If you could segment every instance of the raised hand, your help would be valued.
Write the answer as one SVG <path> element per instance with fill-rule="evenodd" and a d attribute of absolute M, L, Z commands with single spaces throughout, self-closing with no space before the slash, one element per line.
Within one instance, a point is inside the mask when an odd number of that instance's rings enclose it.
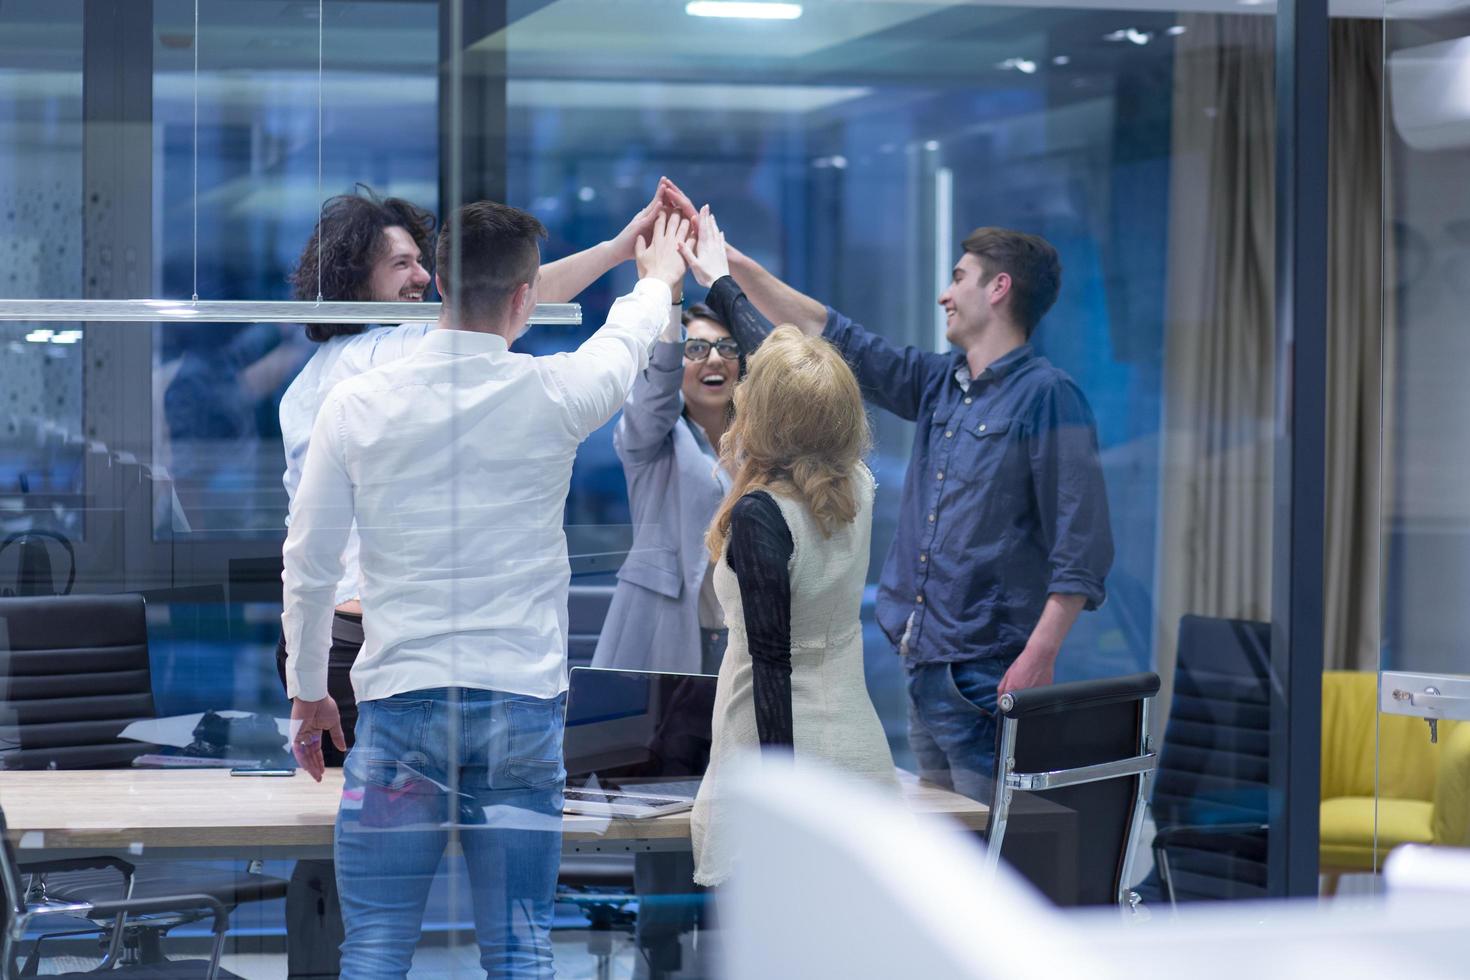
<path fill-rule="evenodd" d="M 652 277 L 662 280 L 673 289 L 677 287 L 686 270 L 685 260 L 681 256 L 680 247 L 687 237 L 690 221 L 680 216 L 661 212 L 655 220 L 651 235 L 647 241 L 640 234 L 635 243 L 635 260 L 640 278 Z"/>
<path fill-rule="evenodd" d="M 686 241 L 680 244 L 680 252 L 696 280 L 702 286 L 708 287 L 720 278 L 729 275 L 729 259 L 724 237 L 712 212 L 706 205 L 699 213 L 697 243 Z"/>
<path fill-rule="evenodd" d="M 636 240 L 650 234 L 656 218 L 667 207 L 663 200 L 664 196 L 663 187 L 661 183 L 653 197 L 610 242 L 615 262 L 620 263 L 634 258 Z"/>
<path fill-rule="evenodd" d="M 668 210 L 676 212 L 691 222 L 691 229 L 694 230 L 697 219 L 697 211 L 689 198 L 672 180 L 666 177 L 661 177 L 658 192 L 658 196 L 662 199 L 664 207 Z"/>

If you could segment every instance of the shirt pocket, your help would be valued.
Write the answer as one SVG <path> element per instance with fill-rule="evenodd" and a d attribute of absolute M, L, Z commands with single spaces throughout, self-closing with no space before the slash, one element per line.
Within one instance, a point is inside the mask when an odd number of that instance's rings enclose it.
<path fill-rule="evenodd" d="M 677 599 L 681 596 L 682 585 L 677 552 L 669 547 L 652 547 L 630 551 L 617 575 L 618 579 L 650 590 L 671 599 Z"/>
<path fill-rule="evenodd" d="M 1009 418 L 980 417 L 947 426 L 945 431 L 953 431 L 955 443 L 946 468 L 937 466 L 936 471 L 944 473 L 943 480 L 995 497 L 1007 497 L 1023 493 L 1029 479 L 1029 470 L 1021 423 Z"/>

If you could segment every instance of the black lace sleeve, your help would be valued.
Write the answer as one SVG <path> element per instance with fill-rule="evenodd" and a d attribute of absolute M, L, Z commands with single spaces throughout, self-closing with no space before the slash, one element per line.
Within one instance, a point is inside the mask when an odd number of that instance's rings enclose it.
<path fill-rule="evenodd" d="M 773 324 L 761 314 L 749 300 L 733 278 L 727 275 L 713 283 L 706 298 L 706 303 L 729 329 L 744 355 L 751 356 L 773 329 Z"/>
<path fill-rule="evenodd" d="M 753 670 L 756 721 L 761 747 L 790 747 L 793 743 L 790 624 L 791 599 L 788 563 L 795 549 L 791 534 L 778 505 L 766 492 L 756 491 L 741 498 L 733 508 L 727 561 L 738 579 Z"/>

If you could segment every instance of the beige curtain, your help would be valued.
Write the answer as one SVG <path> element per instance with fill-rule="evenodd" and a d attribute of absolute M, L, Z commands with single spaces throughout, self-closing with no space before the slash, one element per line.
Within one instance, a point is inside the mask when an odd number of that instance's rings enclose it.
<path fill-rule="evenodd" d="M 1187 30 L 1176 49 L 1165 368 L 1164 430 L 1156 644 L 1161 675 L 1170 688 L 1179 620 L 1184 613 L 1269 620 L 1271 608 L 1272 461 L 1274 449 L 1274 21 L 1264 16 L 1200 14 L 1181 18 Z M 1331 188 L 1327 484 L 1327 661 L 1330 667 L 1376 665 L 1378 633 L 1378 476 L 1382 358 L 1380 163 L 1381 28 L 1375 21 L 1332 22 Z"/>

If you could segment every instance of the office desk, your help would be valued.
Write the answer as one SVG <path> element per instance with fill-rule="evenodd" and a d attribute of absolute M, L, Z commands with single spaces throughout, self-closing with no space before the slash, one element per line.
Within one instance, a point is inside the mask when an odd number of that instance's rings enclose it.
<path fill-rule="evenodd" d="M 342 770 L 329 770 L 319 785 L 303 772 L 291 777 L 234 777 L 225 770 L 134 770 L 0 772 L 0 804 L 4 809 L 9 836 L 24 861 L 93 853 L 146 854 L 159 857 L 235 856 L 249 858 L 329 857 L 342 783 Z M 564 816 L 564 850 L 570 853 L 631 853 L 688 849 L 690 813 L 640 820 Z M 916 812 L 949 816 L 973 831 L 985 828 L 988 807 L 898 771 L 905 799 Z"/>

